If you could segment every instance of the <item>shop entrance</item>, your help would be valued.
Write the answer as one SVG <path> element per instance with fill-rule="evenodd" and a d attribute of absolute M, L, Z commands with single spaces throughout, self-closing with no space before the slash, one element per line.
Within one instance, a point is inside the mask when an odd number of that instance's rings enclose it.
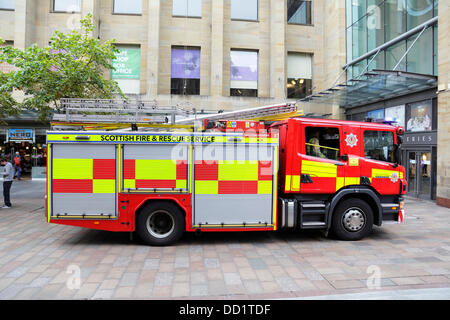
<path fill-rule="evenodd" d="M 432 162 L 431 151 L 420 150 L 416 151 L 407 151 L 407 164 L 406 168 L 407 174 L 408 189 L 407 191 L 409 195 L 420 198 L 427 199 L 431 199 L 432 175 Z"/>

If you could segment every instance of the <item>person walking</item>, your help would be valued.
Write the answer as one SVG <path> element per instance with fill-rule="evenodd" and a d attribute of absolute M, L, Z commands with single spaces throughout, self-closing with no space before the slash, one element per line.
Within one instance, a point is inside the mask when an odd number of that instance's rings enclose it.
<path fill-rule="evenodd" d="M 13 159 L 14 167 L 14 176 L 17 176 L 17 179 L 20 180 L 21 180 L 21 170 L 22 172 L 21 163 L 21 157 L 19 152 L 17 151 Z"/>
<path fill-rule="evenodd" d="M 7 158 L 2 159 L 0 163 L 4 167 L 4 171 L 0 174 L 3 175 L 4 182 L 3 183 L 4 207 L 3 205 L 2 209 L 6 209 L 11 208 L 10 195 L 10 191 L 14 177 L 14 172 L 13 167 L 10 161 L 10 157 L 5 157 Z"/>

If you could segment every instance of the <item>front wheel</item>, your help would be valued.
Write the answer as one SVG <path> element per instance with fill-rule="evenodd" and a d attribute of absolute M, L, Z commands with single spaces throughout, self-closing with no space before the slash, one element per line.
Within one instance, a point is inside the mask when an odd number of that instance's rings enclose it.
<path fill-rule="evenodd" d="M 185 222 L 184 215 L 178 207 L 172 203 L 166 202 L 156 202 L 148 205 L 142 209 L 137 218 L 136 230 L 138 235 L 146 244 L 160 246 L 171 245 L 180 239 L 185 230 Z"/>
<path fill-rule="evenodd" d="M 332 230 L 337 237 L 342 240 L 359 240 L 367 236 L 372 231 L 373 223 L 373 212 L 370 206 L 364 201 L 360 199 L 347 199 L 340 203 L 335 210 L 332 220 Z"/>

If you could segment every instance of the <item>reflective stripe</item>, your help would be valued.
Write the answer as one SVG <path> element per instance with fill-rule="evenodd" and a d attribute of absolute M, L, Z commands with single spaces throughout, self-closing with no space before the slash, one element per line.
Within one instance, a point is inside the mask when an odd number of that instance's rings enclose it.
<path fill-rule="evenodd" d="M 93 179 L 53 179 L 52 184 L 52 189 L 53 193 L 92 193 L 93 189 Z"/>
<path fill-rule="evenodd" d="M 136 187 L 136 180 L 132 179 L 124 179 L 124 189 L 135 189 Z"/>
<path fill-rule="evenodd" d="M 219 161 L 218 170 L 218 180 L 223 181 L 258 181 L 258 161 Z"/>
<path fill-rule="evenodd" d="M 135 179 L 156 180 L 176 180 L 176 162 L 169 160 L 135 160 Z"/>
<path fill-rule="evenodd" d="M 290 191 L 291 189 L 291 175 L 286 175 L 285 182 L 285 191 Z"/>
<path fill-rule="evenodd" d="M 115 181 L 116 175 L 116 163 L 115 159 L 94 159 L 93 162 L 93 179 L 114 179 Z"/>
<path fill-rule="evenodd" d="M 93 159 L 53 159 L 53 179 L 93 179 Z"/>
<path fill-rule="evenodd" d="M 258 194 L 272 194 L 272 182 L 271 180 L 269 181 L 258 181 Z"/>
<path fill-rule="evenodd" d="M 91 143 L 116 144 L 120 143 L 127 144 L 177 144 L 181 143 L 186 144 L 264 144 L 278 145 L 278 138 L 254 137 L 245 137 L 241 134 L 205 134 L 161 133 L 120 133 L 72 132 L 68 133 L 60 132 L 49 132 L 47 135 L 47 142 L 50 143 Z M 76 140 L 80 136 L 86 137 L 86 140 Z"/>
<path fill-rule="evenodd" d="M 295 175 L 291 176 L 291 190 L 294 191 L 299 191 L 300 189 L 301 176 L 299 175 Z"/>
<path fill-rule="evenodd" d="M 116 189 L 116 180 L 106 179 L 94 179 L 93 182 L 93 188 L 92 193 L 115 193 Z"/>
<path fill-rule="evenodd" d="M 196 180 L 195 183 L 195 193 L 198 194 L 218 194 L 219 186 L 218 188 L 219 182 L 217 181 L 206 181 Z"/>
<path fill-rule="evenodd" d="M 301 170 L 302 174 L 308 174 L 312 177 L 337 177 L 337 166 L 331 163 L 327 163 L 312 161 L 303 160 Z"/>
<path fill-rule="evenodd" d="M 376 168 L 372 169 L 372 177 L 370 178 L 387 178 L 391 179 L 391 175 L 393 174 L 397 174 L 399 179 L 403 179 L 403 172 L 393 170 L 375 169 Z"/>

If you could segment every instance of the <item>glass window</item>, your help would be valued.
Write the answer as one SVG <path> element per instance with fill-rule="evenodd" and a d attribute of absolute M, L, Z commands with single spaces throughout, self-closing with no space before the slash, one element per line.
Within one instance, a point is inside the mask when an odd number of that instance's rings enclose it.
<path fill-rule="evenodd" d="M 173 0 L 173 9 L 172 14 L 173 16 L 194 17 L 201 17 L 202 15 L 202 0 Z"/>
<path fill-rule="evenodd" d="M 311 94 L 312 90 L 312 55 L 304 53 L 288 53 L 287 66 L 287 94 L 288 98 L 302 98 L 307 96 Z"/>
<path fill-rule="evenodd" d="M 352 30 L 352 49 L 353 59 L 355 59 L 361 56 L 367 52 L 367 27 L 366 29 L 367 23 L 367 17 L 364 17 L 354 24 L 353 23 Z"/>
<path fill-rule="evenodd" d="M 384 16 L 383 12 L 384 8 L 384 1 L 379 4 L 380 0 L 368 0 L 367 15 L 367 34 L 368 40 L 367 38 L 368 51 L 369 51 L 383 44 L 384 44 Z"/>
<path fill-rule="evenodd" d="M 287 19 L 288 23 L 297 24 L 306 24 L 308 25 L 312 23 L 311 14 L 311 1 L 293 0 L 288 0 L 287 5 Z"/>
<path fill-rule="evenodd" d="M 406 5 L 407 18 L 407 29 L 409 30 L 425 22 L 433 17 L 433 0 L 409 0 L 405 1 Z"/>
<path fill-rule="evenodd" d="M 114 11 L 112 11 L 116 14 L 142 14 L 142 0 L 114 0 Z"/>
<path fill-rule="evenodd" d="M 258 0 L 247 0 L 243 1 L 237 0 L 231 0 L 231 19 L 244 20 L 258 20 Z"/>
<path fill-rule="evenodd" d="M 351 3 L 352 7 L 351 12 L 352 10 L 352 24 L 360 20 L 366 13 L 366 0 L 353 0 Z"/>
<path fill-rule="evenodd" d="M 190 95 L 200 95 L 200 48 L 196 47 L 172 47 L 171 56 L 171 94 Z"/>
<path fill-rule="evenodd" d="M 116 55 L 116 59 L 112 60 L 112 64 L 115 70 L 111 70 L 111 78 L 118 82 L 119 86 L 125 94 L 140 94 L 140 61 L 141 55 L 139 46 L 128 46 L 118 45 L 117 47 L 120 52 Z"/>
<path fill-rule="evenodd" d="M 418 34 L 409 38 L 407 41 L 408 48 L 411 48 L 406 57 L 407 61 L 407 71 L 410 72 L 425 74 L 433 74 L 433 28 L 429 28 L 425 30 L 412 47 L 411 46 L 414 41 L 418 36 Z"/>
<path fill-rule="evenodd" d="M 406 51 L 406 41 L 402 41 L 390 47 L 385 50 L 386 70 L 393 70 L 394 68 L 400 60 Z M 399 71 L 406 71 L 406 58 L 403 58 L 396 70 Z"/>
<path fill-rule="evenodd" d="M 248 96 L 257 97 L 258 89 L 258 51 L 242 50 L 231 50 L 230 55 L 230 96 Z"/>
<path fill-rule="evenodd" d="M 384 11 L 385 15 L 385 24 L 384 22 L 385 30 L 385 40 L 386 42 L 406 32 L 406 11 L 403 4 L 405 0 L 387 0 L 384 5 L 385 9 Z"/>
<path fill-rule="evenodd" d="M 340 151 L 339 130 L 338 128 L 328 127 L 307 127 L 305 130 L 305 137 L 306 153 L 307 155 L 321 158 L 325 159 L 336 160 L 340 160 Z"/>
<path fill-rule="evenodd" d="M 353 77 L 354 79 L 361 75 L 366 68 L 368 60 L 366 59 L 363 60 L 353 65 L 352 71 L 353 73 Z"/>
<path fill-rule="evenodd" d="M 14 0 L 0 0 L 0 9 L 13 10 L 14 10 L 15 6 L 14 8 Z"/>
<path fill-rule="evenodd" d="M 437 25 L 434 25 L 433 28 L 433 75 L 438 75 L 438 30 Z"/>
<path fill-rule="evenodd" d="M 432 100 L 426 100 L 424 101 L 418 102 L 407 105 L 406 114 L 406 130 L 411 132 L 432 131 Z"/>
<path fill-rule="evenodd" d="M 385 118 L 384 109 L 376 109 L 378 110 L 374 110 L 367 112 L 367 117 L 372 119 L 375 120 L 380 120 Z"/>
<path fill-rule="evenodd" d="M 366 130 L 364 133 L 364 148 L 365 158 L 394 163 L 394 137 L 393 132 L 387 131 L 378 131 Z"/>
<path fill-rule="evenodd" d="M 81 0 L 53 0 L 53 12 L 80 12 L 81 10 Z"/>
<path fill-rule="evenodd" d="M 405 105 L 401 105 L 399 106 L 391 107 L 385 109 L 385 119 L 391 121 L 396 121 L 395 125 L 398 126 L 405 127 Z"/>

